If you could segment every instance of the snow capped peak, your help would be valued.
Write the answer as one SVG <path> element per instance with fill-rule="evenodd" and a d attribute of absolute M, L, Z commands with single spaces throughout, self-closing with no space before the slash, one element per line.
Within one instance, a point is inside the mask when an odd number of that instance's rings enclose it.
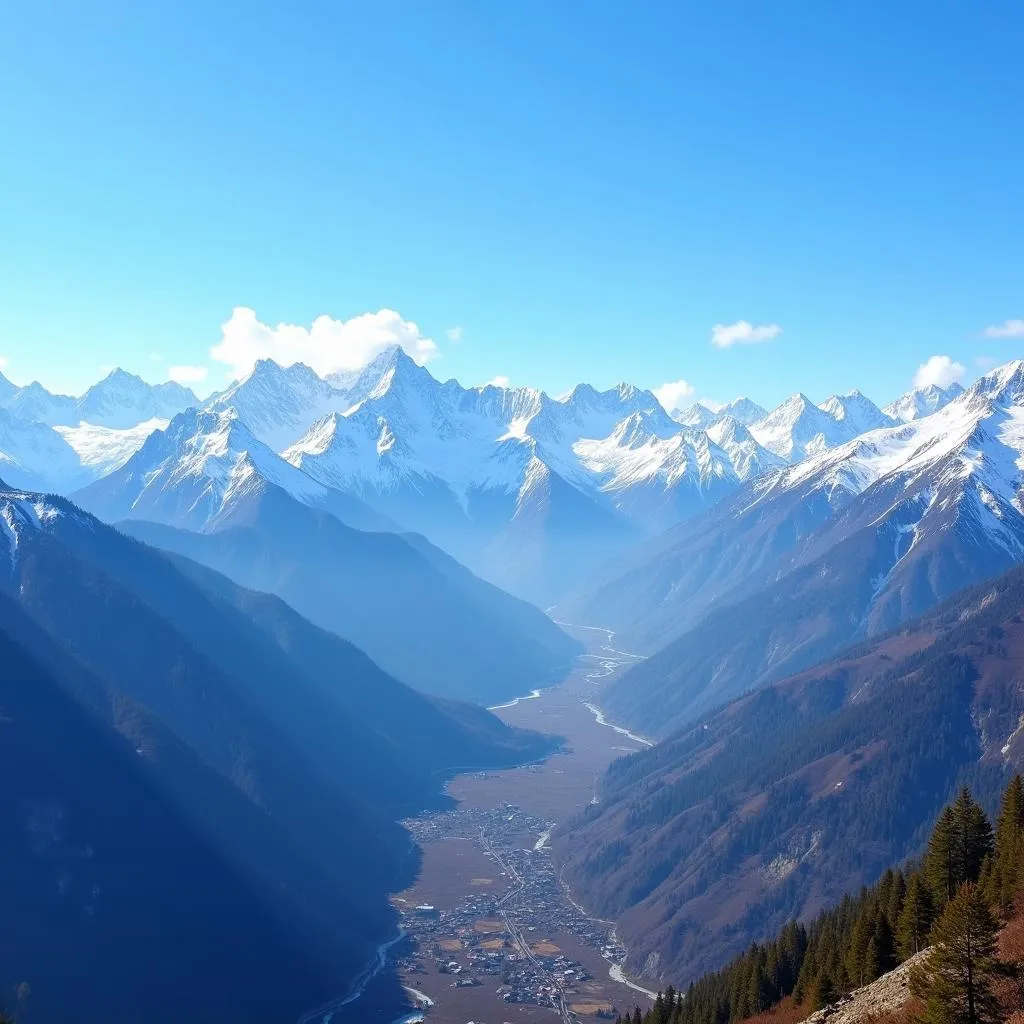
<path fill-rule="evenodd" d="M 357 374 L 379 375 L 402 366 L 411 367 L 418 366 L 399 344 L 391 344 L 371 360 L 367 365 L 357 372 Z"/>
<path fill-rule="evenodd" d="M 808 454 L 828 447 L 837 440 L 839 429 L 834 418 L 816 406 L 804 395 L 799 392 L 792 395 L 763 419 L 751 425 L 750 430 L 755 439 L 765 448 L 789 461 L 796 461 Z"/>
<path fill-rule="evenodd" d="M 736 443 L 740 443 L 754 440 L 753 436 L 747 426 L 734 416 L 726 415 L 716 420 L 707 430 L 708 435 L 717 443 L 721 444 L 726 440 Z"/>
<path fill-rule="evenodd" d="M 241 383 L 253 381 L 272 381 L 287 380 L 294 383 L 299 381 L 314 385 L 321 380 L 316 373 L 306 364 L 297 362 L 285 366 L 270 358 L 261 358 L 256 361 L 251 371 L 242 379 Z"/>
<path fill-rule="evenodd" d="M 618 445 L 634 448 L 655 439 L 666 439 L 679 433 L 678 426 L 658 411 L 645 409 L 633 412 L 617 424 L 609 436 L 608 440 Z"/>
<path fill-rule="evenodd" d="M 740 396 L 720 408 L 717 413 L 718 418 L 728 416 L 747 426 L 762 419 L 767 415 L 767 411 L 749 398 Z"/>
<path fill-rule="evenodd" d="M 93 387 L 99 387 L 105 384 L 134 388 L 139 386 L 146 387 L 145 382 L 139 377 L 126 371 L 120 367 L 115 367 L 99 382 Z"/>
<path fill-rule="evenodd" d="M 844 395 L 834 395 L 820 405 L 821 409 L 846 426 L 854 433 L 858 434 L 892 424 L 892 418 L 883 412 L 869 399 L 864 396 L 860 391 L 855 389 Z"/>
<path fill-rule="evenodd" d="M 582 403 L 591 403 L 597 399 L 601 393 L 588 383 L 582 382 L 576 385 L 567 393 L 556 399 L 560 404 L 571 405 Z"/>
<path fill-rule="evenodd" d="M 165 419 L 197 403 L 196 395 L 190 390 L 172 382 L 154 387 L 135 375 L 116 368 L 102 380 L 88 389 L 77 404 L 77 420 L 71 426 L 83 422 L 98 426 L 126 429 L 153 418 Z"/>
<path fill-rule="evenodd" d="M 146 518 L 194 530 L 210 529 L 229 515 L 239 500 L 271 483 L 309 505 L 323 503 L 326 489 L 273 452 L 256 437 L 233 407 L 222 409 L 190 409 L 174 417 L 164 430 L 152 432 L 140 449 L 120 469 L 80 492 L 77 497 L 87 508 L 102 507 L 105 518 Z"/>
<path fill-rule="evenodd" d="M 759 444 L 748 426 L 733 416 L 727 415 L 718 419 L 707 431 L 708 437 L 727 454 L 738 479 L 746 481 L 785 464 L 784 460 Z"/>
<path fill-rule="evenodd" d="M 912 390 L 884 407 L 881 411 L 893 420 L 909 422 L 934 413 L 962 394 L 964 390 L 959 384 L 955 383 L 946 388 L 941 388 L 936 385 L 930 385 Z"/>
<path fill-rule="evenodd" d="M 332 412 L 344 412 L 352 404 L 347 394 L 321 378 L 309 367 L 300 362 L 284 367 L 272 360 L 259 360 L 246 378 L 206 403 L 205 409 L 216 411 L 234 409 L 258 439 L 277 452 L 298 440 L 315 421 Z"/>
<path fill-rule="evenodd" d="M 619 382 L 613 389 L 620 401 L 625 402 L 635 402 L 643 393 L 640 389 L 633 385 L 625 382 Z"/>
<path fill-rule="evenodd" d="M 673 411 L 672 418 L 678 423 L 684 426 L 700 428 L 706 428 L 715 422 L 719 417 L 718 413 L 698 401 L 684 408 Z"/>
<path fill-rule="evenodd" d="M 972 395 L 984 395 L 994 401 L 1018 403 L 1024 398 L 1024 360 L 1017 359 L 1000 366 L 981 377 L 965 394 Z"/>

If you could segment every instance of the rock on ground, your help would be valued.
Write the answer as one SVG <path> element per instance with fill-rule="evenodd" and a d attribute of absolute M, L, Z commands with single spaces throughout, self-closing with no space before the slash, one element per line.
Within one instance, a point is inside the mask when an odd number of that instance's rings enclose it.
<path fill-rule="evenodd" d="M 911 970 L 928 955 L 929 950 L 924 950 L 901 965 L 895 970 L 885 975 L 868 985 L 845 996 L 838 1002 L 816 1012 L 807 1018 L 804 1024 L 863 1024 L 899 1010 L 910 1000 L 909 979 Z"/>

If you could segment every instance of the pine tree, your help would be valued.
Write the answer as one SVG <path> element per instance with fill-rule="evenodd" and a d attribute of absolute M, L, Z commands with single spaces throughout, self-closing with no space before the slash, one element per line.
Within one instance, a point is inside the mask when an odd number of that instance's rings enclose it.
<path fill-rule="evenodd" d="M 873 922 L 865 907 L 858 916 L 854 924 L 845 961 L 846 971 L 855 987 L 860 987 L 871 979 L 867 977 L 866 960 L 868 949 L 873 931 Z"/>
<path fill-rule="evenodd" d="M 891 929 L 895 933 L 897 929 L 907 891 L 907 886 L 903 871 L 895 872 L 893 882 L 885 908 L 885 913 Z"/>
<path fill-rule="evenodd" d="M 871 981 L 896 967 L 896 951 L 893 931 L 885 914 L 880 913 L 876 918 L 874 930 L 869 948 L 869 955 L 872 959 L 874 973 L 869 975 Z"/>
<path fill-rule="evenodd" d="M 1005 790 L 996 824 L 994 853 L 986 879 L 985 892 L 988 899 L 1005 916 L 1011 912 L 1024 861 L 1024 781 L 1018 773 L 1011 781 Z"/>
<path fill-rule="evenodd" d="M 949 806 L 944 809 L 936 823 L 930 838 L 924 864 L 924 873 L 935 905 L 941 909 L 955 894 L 958 882 L 957 863 L 956 819 L 953 808 Z"/>
<path fill-rule="evenodd" d="M 925 962 L 914 969 L 911 976 L 911 988 L 926 1004 L 921 1020 L 925 1024 L 995 1024 L 1001 1019 L 998 1003 L 992 992 L 991 983 L 1000 971 L 995 957 L 996 927 L 978 885 L 966 883 L 948 904 L 933 930 L 933 949 Z"/>
<path fill-rule="evenodd" d="M 940 910 L 953 897 L 961 885 L 967 882 L 977 882 L 987 857 L 991 856 L 994 844 L 991 826 L 983 810 L 973 798 L 968 788 L 964 786 L 953 805 L 945 809 L 939 817 L 930 839 L 923 869 L 936 906 Z"/>
<path fill-rule="evenodd" d="M 957 844 L 956 849 L 958 882 L 978 882 L 985 860 L 992 854 L 994 846 L 992 828 L 982 808 L 973 798 L 968 788 L 963 787 L 954 805 Z"/>
<path fill-rule="evenodd" d="M 932 899 L 930 891 L 925 885 L 919 873 L 915 873 L 910 880 L 897 927 L 897 939 L 900 956 L 907 960 L 928 946 L 928 937 L 933 921 Z"/>
<path fill-rule="evenodd" d="M 822 1009 L 834 1003 L 839 998 L 839 990 L 828 971 L 822 971 L 815 980 L 812 991 L 811 1006 L 816 1009 Z"/>

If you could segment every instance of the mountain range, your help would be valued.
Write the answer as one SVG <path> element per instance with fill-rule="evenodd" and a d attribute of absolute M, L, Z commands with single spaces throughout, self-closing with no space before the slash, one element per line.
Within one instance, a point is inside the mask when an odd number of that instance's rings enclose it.
<path fill-rule="evenodd" d="M 349 643 L 309 622 L 276 597 L 247 590 L 209 569 L 128 538 L 64 499 L 2 487 L 0 495 L 0 731 L 5 787 L 0 803 L 7 838 L 0 856 L 0 884 L 7 922 L 0 948 L 2 989 L 29 983 L 33 1013 L 44 1019 L 70 1019 L 84 1006 L 101 1006 L 114 1019 L 290 1020 L 345 991 L 395 925 L 384 895 L 411 879 L 416 863 L 406 834 L 394 820 L 440 801 L 437 786 L 451 767 L 512 765 L 550 750 L 551 740 L 509 729 L 485 710 L 429 699 L 389 676 Z"/>
<path fill-rule="evenodd" d="M 910 393 L 883 411 L 856 391 L 816 405 L 798 393 L 770 413 L 745 397 L 714 411 L 700 404 L 669 415 L 651 392 L 624 383 L 603 392 L 583 383 L 558 399 L 531 388 L 464 387 L 453 380 L 441 383 L 397 347 L 385 351 L 362 370 L 324 379 L 300 363 L 287 367 L 262 359 L 246 377 L 202 403 L 193 419 L 166 424 L 198 404 L 191 392 L 172 384 L 153 387 L 118 370 L 77 399 L 50 395 L 38 385 L 0 387 L 0 405 L 14 418 L 0 426 L 0 455 L 13 482 L 68 494 L 124 468 L 154 430 L 167 428 L 172 437 L 161 452 L 151 447 L 135 466 L 160 464 L 156 476 L 137 492 L 120 518 L 146 518 L 189 529 L 206 522 L 218 483 L 193 506 L 194 462 L 203 447 L 219 444 L 225 416 L 234 421 L 230 450 L 244 449 L 263 475 L 290 484 L 294 497 L 320 508 L 327 487 L 334 505 L 348 504 L 343 520 L 360 528 L 418 532 L 490 582 L 544 606 L 564 597 L 602 563 L 699 514 L 766 473 L 844 444 L 865 430 L 934 412 L 957 393 L 933 388 Z M 186 430 L 194 442 L 175 465 L 171 449 Z M 305 475 L 289 474 L 285 462 Z"/>
<path fill-rule="evenodd" d="M 988 807 L 994 806 L 1007 777 L 1024 764 L 1024 694 L 1019 683 L 1024 651 L 1024 569 L 966 589 L 920 619 L 732 701 L 671 734 L 652 749 L 615 761 L 601 784 L 597 802 L 555 839 L 558 856 L 577 897 L 595 912 L 615 919 L 630 950 L 628 965 L 639 975 L 680 986 L 782 928 L 793 917 L 806 920 L 920 851 L 935 815 L 967 783 Z"/>
<path fill-rule="evenodd" d="M 117 368 L 79 397 L 53 394 L 37 382 L 19 388 L 0 374 L 0 471 L 11 485 L 66 493 L 122 465 L 153 430 L 164 427 L 172 416 L 198 403 L 192 390 L 172 382 L 152 386 L 138 377 Z"/>
<path fill-rule="evenodd" d="M 494 704 L 558 679 L 581 648 L 538 610 L 479 579 L 420 536 L 386 531 L 389 522 L 358 499 L 318 482 L 255 439 L 233 411 L 192 411 L 177 416 L 165 430 L 152 434 L 125 466 L 74 495 L 83 507 L 140 539 L 207 564 L 246 586 L 279 595 L 310 620 L 350 640 L 387 670 L 426 692 Z"/>
<path fill-rule="evenodd" d="M 621 630 L 622 641 L 654 656 L 621 678 L 604 696 L 607 709 L 635 726 L 662 735 L 739 693 L 812 664 L 850 642 L 882 633 L 929 608 L 958 589 L 1003 571 L 1024 558 L 1024 522 L 1017 497 L 1024 463 L 1024 362 L 998 368 L 930 416 L 865 433 L 849 442 L 757 478 L 708 511 L 628 554 L 558 611 L 568 621 L 598 621 Z"/>

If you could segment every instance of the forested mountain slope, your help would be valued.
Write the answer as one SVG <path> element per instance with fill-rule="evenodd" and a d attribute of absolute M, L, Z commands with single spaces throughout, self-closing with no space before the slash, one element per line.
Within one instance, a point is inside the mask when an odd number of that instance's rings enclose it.
<path fill-rule="evenodd" d="M 937 811 L 963 781 L 971 781 L 989 807 L 1008 770 L 1024 761 L 1019 728 L 1024 710 L 1024 572 L 1018 569 L 990 583 L 974 587 L 911 626 L 729 703 L 650 750 L 615 762 L 603 781 L 599 801 L 556 841 L 567 875 L 584 905 L 620 921 L 634 970 L 656 978 L 683 979 L 717 966 L 752 940 L 776 932 L 790 917 L 809 914 L 874 879 L 887 867 L 918 850 Z"/>
<path fill-rule="evenodd" d="M 913 1021 L 968 1022 L 1016 1021 L 1024 1007 L 1024 995 L 1019 980 L 1024 963 L 1024 899 L 1024 780 L 1016 774 L 1006 786 L 993 824 L 965 786 L 936 819 L 922 859 L 887 870 L 878 882 L 806 921 L 791 921 L 768 941 L 756 943 L 718 971 L 704 975 L 679 992 L 671 987 L 660 994 L 650 1012 L 621 1019 L 623 1024 L 711 1024 L 748 1020 L 758 1024 L 793 1024 L 805 1020 L 819 1024 L 908 1024 Z"/>

